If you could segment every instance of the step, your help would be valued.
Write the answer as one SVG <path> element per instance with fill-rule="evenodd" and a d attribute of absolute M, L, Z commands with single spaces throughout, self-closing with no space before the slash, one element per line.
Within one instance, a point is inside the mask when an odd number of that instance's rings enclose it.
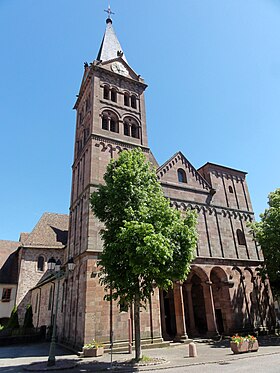
<path fill-rule="evenodd" d="M 141 343 L 141 348 L 143 349 L 162 348 L 171 346 L 169 341 L 165 341 L 164 342 L 162 338 L 158 338 L 151 341 L 150 339 L 148 340 L 142 340 Z M 123 341 L 121 342 L 115 342 L 113 345 L 113 352 L 127 352 L 128 350 L 128 341 Z M 110 344 L 105 344 L 104 351 L 105 352 L 109 352 L 111 351 L 110 346 Z M 132 350 L 136 349 L 135 348 L 133 344 L 132 346 Z"/>

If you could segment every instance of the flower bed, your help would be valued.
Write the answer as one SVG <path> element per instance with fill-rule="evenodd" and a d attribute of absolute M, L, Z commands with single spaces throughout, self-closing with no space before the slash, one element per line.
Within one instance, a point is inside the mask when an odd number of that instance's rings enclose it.
<path fill-rule="evenodd" d="M 93 342 L 88 344 L 84 345 L 83 350 L 83 356 L 86 357 L 93 357 L 102 356 L 104 352 L 104 345 L 93 340 Z"/>
<path fill-rule="evenodd" d="M 231 338 L 230 347 L 234 354 L 249 352 L 258 351 L 259 345 L 256 337 L 249 335 L 245 337 L 242 337 L 238 335 L 236 335 Z"/>

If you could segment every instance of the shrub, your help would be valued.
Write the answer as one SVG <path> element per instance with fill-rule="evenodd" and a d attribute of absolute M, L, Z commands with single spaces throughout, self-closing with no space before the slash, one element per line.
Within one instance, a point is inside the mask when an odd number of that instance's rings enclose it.
<path fill-rule="evenodd" d="M 26 328 L 34 328 L 33 321 L 33 313 L 31 304 L 28 304 L 26 308 L 25 316 L 24 321 L 23 327 Z"/>
<path fill-rule="evenodd" d="M 10 318 L 7 324 L 7 329 L 15 329 L 19 328 L 18 314 L 17 307 L 18 306 L 14 306 L 13 310 L 12 310 Z"/>

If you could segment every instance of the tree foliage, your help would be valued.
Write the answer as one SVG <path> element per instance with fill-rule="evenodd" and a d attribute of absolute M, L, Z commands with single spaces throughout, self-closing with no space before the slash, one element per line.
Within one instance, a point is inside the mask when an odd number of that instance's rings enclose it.
<path fill-rule="evenodd" d="M 262 249 L 264 257 L 264 265 L 261 271 L 262 274 L 268 274 L 272 286 L 277 293 L 280 294 L 280 187 L 268 195 L 268 207 L 263 214 L 260 215 L 261 221 L 250 224 L 256 240 Z"/>
<path fill-rule="evenodd" d="M 130 151 L 123 151 L 118 159 L 111 162 L 108 166 L 104 178 L 105 184 L 99 186 L 97 191 L 92 194 L 91 199 L 92 210 L 99 219 L 103 222 L 105 227 L 101 232 L 104 248 L 101 255 L 102 281 L 106 288 L 112 290 L 111 296 L 108 292 L 107 299 L 111 297 L 121 303 L 138 303 L 143 306 L 156 287 L 167 289 L 171 285 L 173 280 L 185 280 L 190 269 L 190 264 L 193 259 L 197 240 L 196 223 L 196 214 L 192 211 L 187 211 L 184 217 L 176 210 L 170 207 L 169 200 L 165 198 L 155 172 L 140 149 Z"/>
<path fill-rule="evenodd" d="M 132 151 L 123 151 L 118 159 L 110 163 L 104 176 L 105 185 L 100 185 L 97 192 L 93 193 L 91 197 L 92 208 L 97 217 L 105 224 L 105 228 L 101 233 L 104 244 L 104 250 L 101 257 L 101 264 L 105 276 L 104 283 L 114 289 L 113 297 L 132 302 L 137 292 L 141 300 L 145 302 L 153 291 L 155 285 L 161 288 L 167 288 L 171 285 L 173 280 L 181 280 L 185 279 L 190 269 L 190 264 L 193 258 L 197 240 L 196 225 L 196 216 L 194 212 L 188 211 L 184 219 L 179 212 L 170 207 L 169 201 L 164 197 L 161 187 L 157 180 L 155 172 L 150 166 L 141 150 L 137 149 Z"/>

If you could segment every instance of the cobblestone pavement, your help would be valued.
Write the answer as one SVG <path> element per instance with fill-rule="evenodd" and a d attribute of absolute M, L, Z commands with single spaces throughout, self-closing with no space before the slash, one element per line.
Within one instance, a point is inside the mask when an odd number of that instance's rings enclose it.
<path fill-rule="evenodd" d="M 81 359 L 76 355 L 57 345 L 56 354 L 57 358 L 63 368 L 63 361 L 67 362 L 71 361 L 77 364 L 75 368 L 63 370 L 65 372 L 89 372 L 104 371 L 114 367 L 114 362 L 119 362 L 118 366 L 113 370 L 130 372 L 141 371 L 149 371 L 158 370 L 163 372 L 184 372 L 187 366 L 191 372 L 210 372 L 215 371 L 222 372 L 230 371 L 230 367 L 239 367 L 243 360 L 244 367 L 248 361 L 258 360 L 268 369 L 262 370 L 265 372 L 273 371 L 265 361 L 273 362 L 273 367 L 276 363 L 280 367 L 280 338 L 272 337 L 260 338 L 260 347 L 258 352 L 249 353 L 238 355 L 233 355 L 229 347 L 229 341 L 214 342 L 212 341 L 196 341 L 198 355 L 195 359 L 188 356 L 188 345 L 182 344 L 176 344 L 160 349 L 153 349 L 143 350 L 143 354 L 150 357 L 164 358 L 167 362 L 163 364 L 154 366 L 131 367 L 127 367 L 121 363 L 135 356 L 127 353 L 113 353 L 112 358 L 113 364 L 111 367 L 111 355 L 107 353 L 98 358 L 93 358 Z M 3 373 L 23 372 L 25 367 L 28 367 L 31 363 L 47 361 L 49 345 L 48 343 L 35 344 L 22 346 L 14 346 L 0 347 L 0 372 Z M 255 369 L 255 373 L 259 370 Z"/>

